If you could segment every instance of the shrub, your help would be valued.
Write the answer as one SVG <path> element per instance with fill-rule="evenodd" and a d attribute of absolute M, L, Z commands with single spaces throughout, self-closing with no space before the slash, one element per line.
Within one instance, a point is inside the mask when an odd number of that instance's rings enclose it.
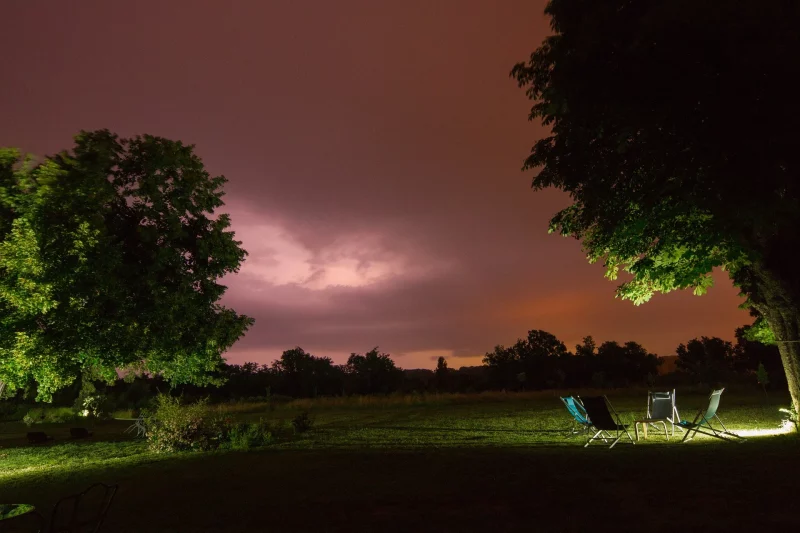
<path fill-rule="evenodd" d="M 73 404 L 73 409 L 82 416 L 100 420 L 110 419 L 115 406 L 114 403 L 108 395 L 97 389 L 93 382 L 87 378 L 82 378 L 81 383 L 81 388 L 78 395 Z"/>
<path fill-rule="evenodd" d="M 0 400 L 0 421 L 18 421 L 23 419 L 26 415 L 30 407 L 23 404 L 18 404 L 8 400 Z"/>
<path fill-rule="evenodd" d="M 157 452 L 171 452 L 187 450 L 207 450 L 218 446 L 224 431 L 221 427 L 223 422 L 218 418 L 212 417 L 208 409 L 206 400 L 202 400 L 192 404 L 182 405 L 179 399 L 164 394 L 157 396 L 154 409 L 148 417 L 147 424 L 147 438 L 150 448 Z"/>
<path fill-rule="evenodd" d="M 313 419 L 310 417 L 308 412 L 303 411 L 292 419 L 292 426 L 295 432 L 299 434 L 309 431 L 313 425 Z"/>
<path fill-rule="evenodd" d="M 245 450 L 253 448 L 265 446 L 273 440 L 273 434 L 271 428 L 262 419 L 257 423 L 241 423 L 233 426 L 228 429 L 226 437 L 226 447 L 235 450 Z"/>
<path fill-rule="evenodd" d="M 66 407 L 37 407 L 29 409 L 27 414 L 23 418 L 23 422 L 28 426 L 39 423 L 65 423 L 72 422 L 78 418 L 77 414 L 73 409 Z"/>

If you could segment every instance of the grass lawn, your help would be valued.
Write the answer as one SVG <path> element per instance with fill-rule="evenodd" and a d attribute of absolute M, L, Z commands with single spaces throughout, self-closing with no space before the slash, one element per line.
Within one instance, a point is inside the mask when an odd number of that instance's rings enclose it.
<path fill-rule="evenodd" d="M 800 440 L 795 435 L 752 438 L 740 445 L 703 437 L 682 446 L 655 435 L 635 446 L 620 443 L 613 449 L 582 447 L 583 438 L 565 435 L 570 420 L 555 394 L 444 396 L 432 399 L 298 402 L 268 410 L 264 405 L 238 406 L 237 418 L 288 420 L 303 408 L 309 408 L 316 424 L 310 433 L 255 451 L 158 455 L 150 453 L 143 442 L 124 438 L 125 423 L 115 422 L 96 427 L 93 442 L 67 443 L 68 426 L 36 426 L 58 438 L 52 445 L 24 446 L 25 425 L 13 423 L 0 424 L 0 503 L 27 502 L 47 511 L 61 495 L 80 491 L 93 481 L 119 482 L 120 488 L 104 529 L 111 531 L 552 531 L 621 530 L 633 531 L 734 530 L 800 527 L 800 514 L 791 506 L 795 474 L 800 471 Z M 731 430 L 777 429 L 782 417 L 777 407 L 788 404 L 788 397 L 724 393 L 720 415 Z M 608 394 L 623 416 L 643 416 L 645 393 L 627 391 Z M 678 392 L 681 417 L 691 419 L 705 398 Z"/>

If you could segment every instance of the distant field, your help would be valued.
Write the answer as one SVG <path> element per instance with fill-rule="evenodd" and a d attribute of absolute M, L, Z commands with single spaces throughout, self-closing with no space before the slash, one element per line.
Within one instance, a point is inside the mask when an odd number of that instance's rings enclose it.
<path fill-rule="evenodd" d="M 736 530 L 774 526 L 800 526 L 800 517 L 790 506 L 796 472 L 800 470 L 800 439 L 793 436 L 751 438 L 741 446 L 703 437 L 684 445 L 666 442 L 663 436 L 653 436 L 636 446 L 619 444 L 613 449 L 582 449 L 583 437 L 567 435 L 570 420 L 554 392 L 524 394 L 447 395 L 428 397 L 326 399 L 319 401 L 298 401 L 270 407 L 264 404 L 238 404 L 224 407 L 233 416 L 243 419 L 288 420 L 305 409 L 316 419 L 313 431 L 257 451 L 196 454 L 156 455 L 149 452 L 144 442 L 126 438 L 122 431 L 130 422 L 112 422 L 95 428 L 94 442 L 67 443 L 68 425 L 35 426 L 56 437 L 54 444 L 38 447 L 24 445 L 25 426 L 17 423 L 0 424 L 0 502 L 28 502 L 48 510 L 58 498 L 99 480 L 120 483 L 120 491 L 109 515 L 107 531 L 497 531 L 671 530 L 677 527 L 717 531 L 720 524 Z M 725 392 L 719 413 L 733 431 L 779 428 L 783 416 L 777 409 L 789 403 L 786 395 Z M 623 417 L 642 416 L 645 404 L 645 391 L 606 392 Z M 691 418 L 704 402 L 704 394 L 678 392 L 682 418 Z"/>

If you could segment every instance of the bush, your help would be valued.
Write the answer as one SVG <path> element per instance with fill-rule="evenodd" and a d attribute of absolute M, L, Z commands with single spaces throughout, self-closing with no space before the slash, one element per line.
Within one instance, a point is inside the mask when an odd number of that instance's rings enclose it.
<path fill-rule="evenodd" d="M 79 411 L 82 416 L 90 417 L 100 419 L 107 419 L 112 417 L 113 405 L 105 395 L 97 393 L 98 394 L 88 395 L 80 399 L 82 403 L 82 407 Z"/>
<path fill-rule="evenodd" d="M 312 428 L 313 424 L 313 419 L 310 417 L 308 412 L 304 411 L 292 419 L 292 426 L 295 432 L 299 434 L 304 433 L 308 431 Z"/>
<path fill-rule="evenodd" d="M 25 424 L 29 426 L 39 423 L 65 423 L 72 422 L 79 418 L 77 413 L 71 408 L 65 407 L 36 407 L 30 409 L 26 415 L 22 419 Z"/>
<path fill-rule="evenodd" d="M 21 420 L 26 416 L 29 409 L 29 406 L 23 404 L 19 404 L 9 400 L 0 400 L 0 422 L 13 421 L 17 421 Z"/>
<path fill-rule="evenodd" d="M 245 450 L 265 446 L 273 440 L 273 433 L 270 427 L 262 419 L 257 423 L 240 423 L 229 428 L 225 437 L 227 448 L 235 450 Z"/>
<path fill-rule="evenodd" d="M 150 448 L 157 452 L 171 452 L 189 450 L 206 450 L 214 448 L 219 445 L 225 434 L 223 420 L 213 417 L 209 411 L 206 400 L 202 400 L 192 404 L 182 405 L 179 399 L 164 394 L 157 396 L 154 409 L 147 418 L 147 438 Z"/>

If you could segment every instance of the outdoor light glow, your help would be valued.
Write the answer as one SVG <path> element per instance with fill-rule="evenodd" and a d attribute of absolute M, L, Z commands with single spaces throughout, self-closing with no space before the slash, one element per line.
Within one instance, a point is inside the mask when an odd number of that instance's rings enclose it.
<path fill-rule="evenodd" d="M 794 429 L 794 424 L 788 420 L 784 420 L 779 428 L 765 429 L 743 430 L 735 431 L 739 436 L 746 437 L 750 437 L 771 436 L 791 433 Z"/>

